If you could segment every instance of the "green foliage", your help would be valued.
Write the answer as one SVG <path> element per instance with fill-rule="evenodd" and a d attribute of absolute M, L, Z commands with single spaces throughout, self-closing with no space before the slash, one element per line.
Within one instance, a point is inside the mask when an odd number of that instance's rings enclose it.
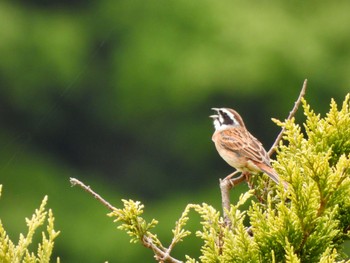
<path fill-rule="evenodd" d="M 0 262 L 9 263 L 25 262 L 28 263 L 36 263 L 38 262 L 43 263 L 50 262 L 50 259 L 52 252 L 54 244 L 54 240 L 59 234 L 59 230 L 58 232 L 54 230 L 54 218 L 51 209 L 47 211 L 45 208 L 47 201 L 47 196 L 45 196 L 38 210 L 37 208 L 31 219 L 26 218 L 26 222 L 28 227 L 28 231 L 27 235 L 20 234 L 18 244 L 16 245 L 11 241 L 4 228 L 0 220 Z M 34 234 L 39 227 L 45 223 L 45 220 L 47 220 L 47 228 L 46 226 L 47 234 L 42 231 L 42 242 L 38 244 L 38 249 L 36 254 L 29 251 L 29 247 L 32 243 Z M 0 196 L 2 188 L 0 184 Z M 58 257 L 56 262 L 60 262 Z"/>
<path fill-rule="evenodd" d="M 149 230 L 157 224 L 156 219 L 148 223 L 141 217 L 143 211 L 143 205 L 138 202 L 124 201 L 124 209 L 118 209 L 109 215 L 117 217 L 116 221 L 123 221 L 119 228 L 127 231 L 133 241 L 139 240 L 145 244 L 145 240 L 150 238 L 155 246 L 150 246 L 156 254 L 156 258 L 160 261 L 179 262 L 171 258 L 164 257 L 163 252 L 168 256 L 172 248 L 191 233 L 184 229 L 189 218 L 188 213 L 192 209 L 200 215 L 202 228 L 195 233 L 203 242 L 201 249 L 200 262 L 284 262 L 292 263 L 303 262 L 350 262 L 343 260 L 344 256 L 340 250 L 344 240 L 349 237 L 350 219 L 350 116 L 349 105 L 350 93 L 343 103 L 342 108 L 338 111 L 336 102 L 332 100 L 329 113 L 323 118 L 313 112 L 304 99 L 303 106 L 306 119 L 304 126 L 305 134 L 293 118 L 284 122 L 275 120 L 276 123 L 286 129 L 277 151 L 277 159 L 274 164 L 282 179 L 289 183 L 286 190 L 283 185 L 273 186 L 267 185 L 266 189 L 251 190 L 241 195 L 236 205 L 232 205 L 228 215 L 231 223 L 227 226 L 219 211 L 205 203 L 201 205 L 189 204 L 176 224 L 173 234 L 173 240 L 169 248 L 165 248 L 157 238 Z M 198 262 L 195 258 L 185 255 L 186 262 Z M 258 188 L 264 187 L 261 181 L 266 177 L 261 177 L 256 184 Z M 259 192 L 265 194 L 264 198 L 253 199 Z M 243 204 L 248 204 L 249 199 L 250 203 L 248 210 L 241 210 Z"/>
<path fill-rule="evenodd" d="M 137 243 L 138 239 L 142 239 L 146 235 L 150 234 L 149 230 L 153 228 L 157 225 L 158 221 L 153 219 L 149 224 L 144 218 L 140 217 L 143 213 L 144 205 L 137 201 L 135 202 L 131 200 L 122 200 L 124 204 L 124 209 L 117 209 L 107 215 L 118 218 L 114 222 L 124 222 L 117 229 L 125 230 L 131 238 L 131 243 Z M 159 243 L 155 235 L 153 240 Z"/>
<path fill-rule="evenodd" d="M 343 240 L 347 235 L 347 230 L 350 225 L 348 216 L 350 209 L 349 195 L 350 191 L 350 183 L 349 179 L 350 169 L 349 153 L 350 129 L 349 95 L 348 93 L 339 112 L 336 103 L 332 100 L 330 110 L 326 117 L 322 118 L 311 110 L 309 105 L 303 99 L 303 104 L 306 121 L 304 125 L 305 135 L 301 132 L 301 127 L 294 123 L 294 119 L 284 122 L 286 123 L 276 122 L 286 128 L 284 139 L 289 145 L 281 143 L 278 152 L 277 160 L 275 164 L 276 170 L 289 182 L 288 197 L 291 201 L 290 203 L 282 202 L 277 205 L 277 213 L 274 220 L 270 215 L 266 218 L 274 223 L 281 218 L 285 219 L 284 225 L 293 231 L 282 233 L 293 246 L 296 253 L 302 262 L 316 262 L 329 247 L 338 249 Z M 285 242 L 280 239 L 273 240 L 283 248 Z M 286 194 L 280 194 L 281 201 L 286 198 Z M 261 241 L 264 245 L 269 241 L 265 238 Z M 333 250 L 327 251 L 334 254 Z"/>

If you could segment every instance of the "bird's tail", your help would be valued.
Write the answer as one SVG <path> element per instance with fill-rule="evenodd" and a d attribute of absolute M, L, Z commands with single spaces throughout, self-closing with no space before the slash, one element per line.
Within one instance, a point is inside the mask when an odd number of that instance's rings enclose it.
<path fill-rule="evenodd" d="M 277 173 L 272 167 L 266 166 L 268 167 L 260 167 L 262 171 L 268 175 L 276 184 L 280 184 L 281 183 L 283 184 L 285 189 L 289 188 L 288 187 L 288 183 L 284 181 L 281 181 L 278 174 Z"/>

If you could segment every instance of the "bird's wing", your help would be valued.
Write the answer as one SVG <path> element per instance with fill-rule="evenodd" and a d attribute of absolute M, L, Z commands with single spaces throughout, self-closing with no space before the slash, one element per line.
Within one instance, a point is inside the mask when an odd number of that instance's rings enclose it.
<path fill-rule="evenodd" d="M 221 132 L 220 142 L 221 146 L 225 148 L 230 151 L 232 151 L 243 157 L 245 157 L 251 161 L 259 163 L 263 163 L 270 166 L 269 158 L 265 150 L 260 142 L 253 136 L 249 132 L 244 129 L 235 128 L 233 129 L 227 129 Z"/>
<path fill-rule="evenodd" d="M 259 141 L 246 130 L 235 128 L 236 129 L 227 129 L 221 132 L 220 141 L 221 146 L 230 151 L 234 152 L 240 156 L 252 161 L 262 171 L 269 175 L 270 178 L 277 183 L 279 183 L 279 176 L 276 172 L 271 166 L 269 157 L 262 145 Z M 287 188 L 287 183 L 283 182 L 285 188 Z"/>

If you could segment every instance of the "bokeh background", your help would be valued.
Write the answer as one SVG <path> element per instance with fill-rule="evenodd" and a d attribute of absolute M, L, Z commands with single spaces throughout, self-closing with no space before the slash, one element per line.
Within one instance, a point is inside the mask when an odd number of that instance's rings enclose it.
<path fill-rule="evenodd" d="M 4 187 L 0 203 L 0 214 L 2 222 L 13 240 L 17 241 L 19 233 L 26 230 L 24 218 L 29 217 L 45 195 L 49 196 L 48 207 L 52 208 L 56 218 L 56 228 L 62 232 L 55 244 L 55 256 L 60 256 L 62 262 L 153 262 L 152 253 L 141 246 L 130 244 L 126 234 L 116 229 L 110 218 L 105 217 L 107 210 L 79 188 L 70 188 L 69 177 L 76 177 L 92 187 L 117 207 L 121 205 L 120 198 L 140 200 L 145 204 L 146 219 L 156 218 L 160 221 L 157 232 L 166 245 L 171 239 L 171 229 L 187 203 L 208 203 L 220 210 L 220 194 L 217 181 L 233 170 L 219 157 L 211 141 L 213 129 L 209 116 L 211 107 L 229 106 L 240 112 L 251 131 L 268 149 L 280 130 L 269 118 L 285 119 L 292 107 L 305 78 L 309 80 L 307 98 L 317 112 L 326 113 L 331 97 L 341 103 L 350 86 L 350 1 L 306 1 L 302 2 L 278 1 L 197 1 L 171 0 L 167 1 L 113 0 L 88 1 L 74 0 L 5 0 L 0 2 L 0 182 Z M 176 256 L 180 257 L 185 253 L 196 257 L 200 243 L 193 235 L 174 250 Z M 189 228 L 195 232 L 197 219 L 193 213 L 194 219 L 189 222 Z M 243 184 L 239 189 L 235 189 L 234 196 L 247 189 Z M 297 116 L 302 122 L 302 113 Z"/>

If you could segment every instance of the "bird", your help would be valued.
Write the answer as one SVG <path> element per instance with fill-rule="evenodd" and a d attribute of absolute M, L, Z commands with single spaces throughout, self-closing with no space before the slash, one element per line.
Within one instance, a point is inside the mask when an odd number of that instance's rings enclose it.
<path fill-rule="evenodd" d="M 215 130 L 212 136 L 212 139 L 219 154 L 230 166 L 241 172 L 248 172 L 252 174 L 263 172 L 267 174 L 277 185 L 280 181 L 278 174 L 271 165 L 269 157 L 261 142 L 252 135 L 247 129 L 241 116 L 235 110 L 228 108 L 211 108 L 217 113 L 208 117 L 213 119 Z"/>

